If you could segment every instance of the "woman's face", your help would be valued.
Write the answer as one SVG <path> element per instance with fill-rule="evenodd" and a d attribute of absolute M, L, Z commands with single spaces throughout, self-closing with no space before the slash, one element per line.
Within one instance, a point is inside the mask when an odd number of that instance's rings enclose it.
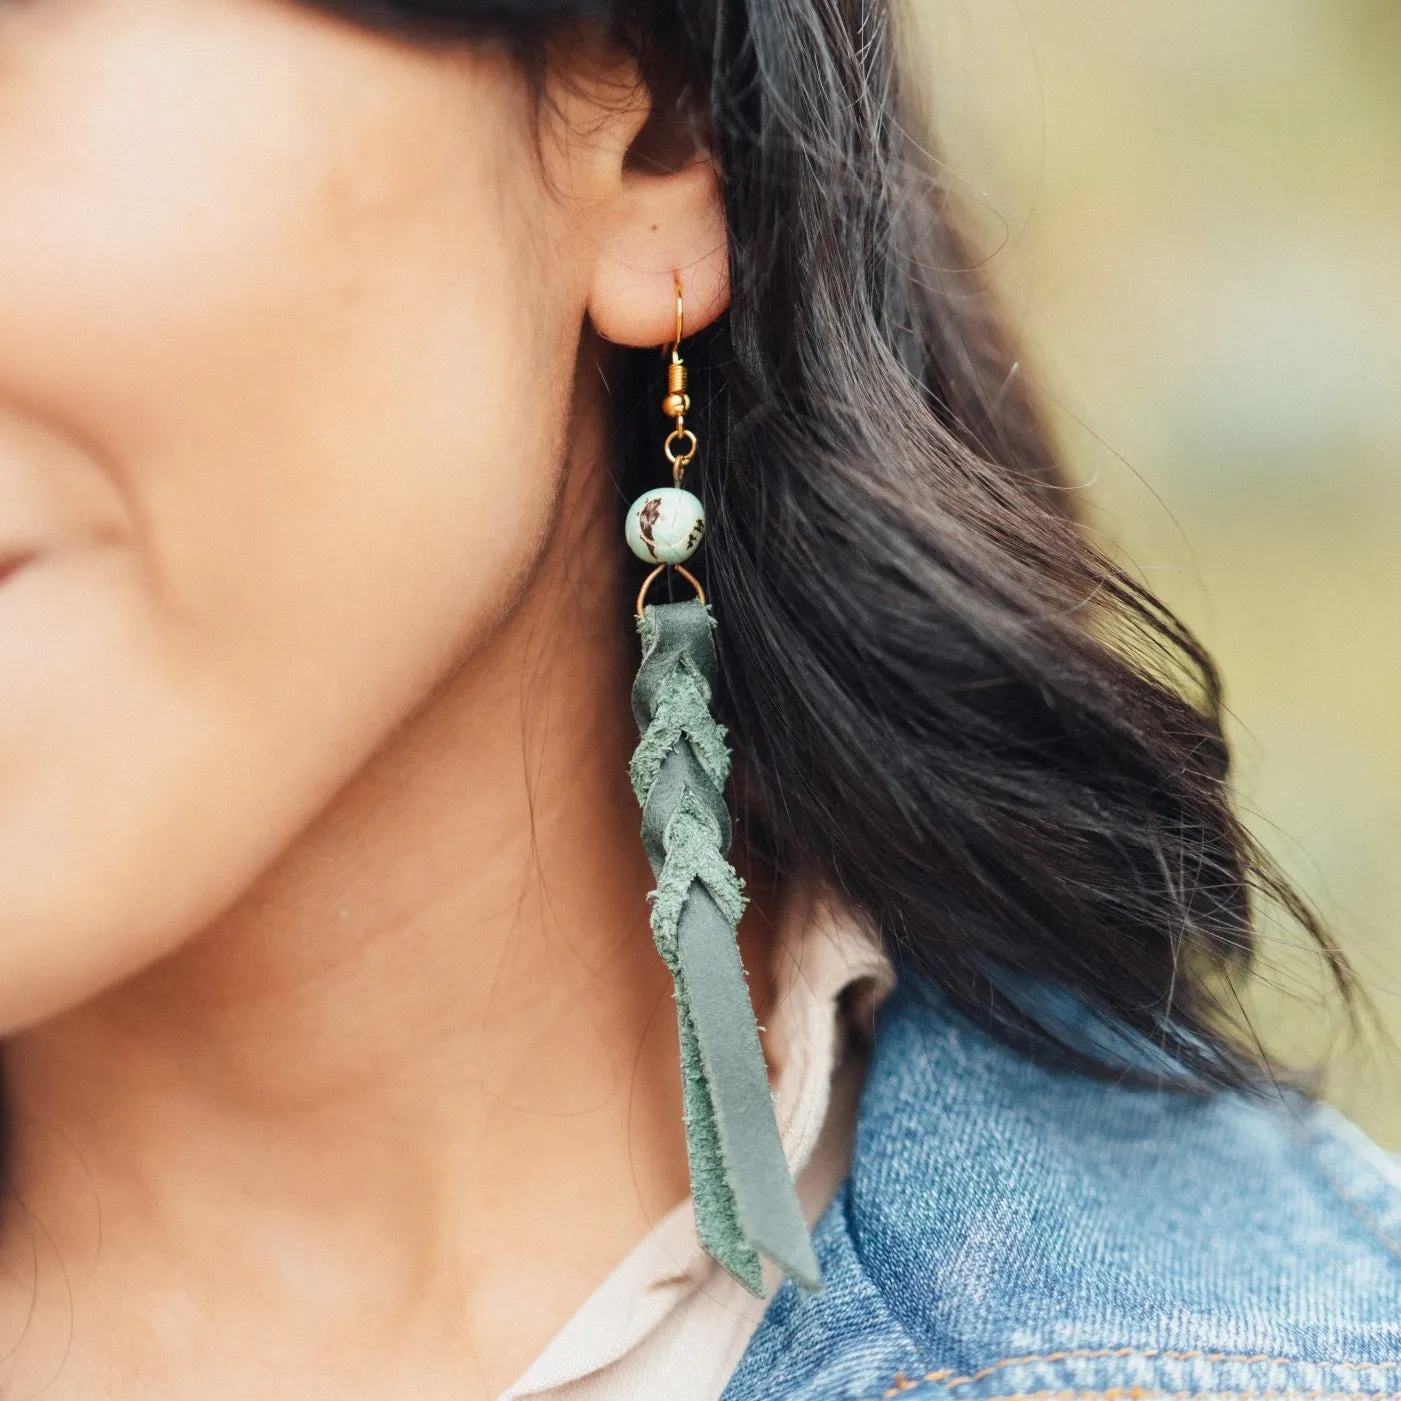
<path fill-rule="evenodd" d="M 73 1002 L 174 947 L 238 895 L 510 608 L 545 542 L 559 483 L 570 401 L 606 199 L 589 185 L 595 167 L 554 169 L 527 84 L 501 55 L 412 48 L 277 0 L 0 0 L 0 892 L 0 1031 L 10 1031 Z"/>

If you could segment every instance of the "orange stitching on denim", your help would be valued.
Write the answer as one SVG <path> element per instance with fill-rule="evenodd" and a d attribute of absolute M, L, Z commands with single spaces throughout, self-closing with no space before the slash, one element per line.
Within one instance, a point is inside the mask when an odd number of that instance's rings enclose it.
<path fill-rule="evenodd" d="M 1246 1355 L 1217 1352 L 1127 1348 L 1070 1350 L 1004 1359 L 969 1375 L 953 1377 L 946 1382 L 949 1387 L 969 1385 L 1005 1368 L 1030 1363 L 1132 1357 L 1178 1361 L 1204 1361 L 1243 1364 L 1306 1365 L 1322 1365 L 1347 1370 L 1378 1370 L 1396 1365 L 1391 1363 L 1309 1363 L 1301 1359 L 1257 1354 Z M 925 1381 L 950 1379 L 950 1371 L 926 1374 Z"/>
<path fill-rule="evenodd" d="M 1098 1391 L 1045 1391 L 1029 1393 L 1011 1393 L 986 1399 L 989 1401 L 1208 1401 L 1212 1398 L 1228 1398 L 1232 1401 L 1401 1401 L 1401 1392 L 1338 1392 L 1325 1390 L 1256 1392 L 1213 1389 L 1198 1391 L 1167 1392 L 1150 1388 L 1130 1387 Z"/>
<path fill-rule="evenodd" d="M 1301 1359 L 1260 1354 L 1234 1354 L 1218 1352 L 1126 1348 L 1115 1349 L 1077 1349 L 1007 1358 L 966 1376 L 953 1376 L 953 1369 L 929 1372 L 918 1381 L 909 1381 L 902 1372 L 897 1374 L 890 1389 L 883 1394 L 887 1400 L 924 1383 L 945 1381 L 947 1388 L 970 1385 L 1006 1368 L 1033 1363 L 1132 1357 L 1178 1361 L 1198 1360 L 1223 1363 L 1321 1366 L 1343 1371 L 1373 1371 L 1392 1368 L 1400 1364 L 1361 1362 L 1310 1362 Z M 1330 1393 L 1170 1393 L 1132 1389 L 1098 1393 L 1064 1393 L 1065 1398 L 1103 1399 L 1142 1395 L 1147 1396 L 1181 1397 L 1219 1395 L 1266 1397 L 1272 1395 L 1299 1397 L 1323 1396 Z M 1401 1394 L 1380 1393 L 1352 1393 L 1359 1401 Z M 996 1397 L 985 1401 L 1031 1401 L 1026 1397 Z M 1037 1397 L 1057 1397 L 1058 1393 L 1036 1393 Z"/>

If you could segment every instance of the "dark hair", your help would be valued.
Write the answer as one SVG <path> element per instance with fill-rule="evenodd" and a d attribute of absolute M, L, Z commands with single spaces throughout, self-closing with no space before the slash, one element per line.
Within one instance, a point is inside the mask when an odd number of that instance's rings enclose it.
<path fill-rule="evenodd" d="M 342 16 L 427 36 L 502 40 L 536 61 L 560 26 L 599 25 L 631 45 L 706 126 L 721 176 L 730 243 L 732 310 L 688 351 L 706 457 L 696 481 L 711 520 L 705 563 L 720 620 L 725 712 L 740 763 L 744 837 L 782 875 L 819 875 L 876 924 L 898 960 L 1000 1036 L 1096 1070 L 1111 1068 L 1014 996 L 1030 980 L 1049 981 L 1159 1045 L 1197 1084 L 1257 1084 L 1269 1066 L 1230 1014 L 1231 978 L 1251 966 L 1255 912 L 1263 896 L 1305 927 L 1344 984 L 1347 970 L 1312 912 L 1246 832 L 1231 807 L 1220 679 L 1208 654 L 1173 613 L 1097 548 L 1079 526 L 1017 359 L 962 243 L 901 66 L 889 0 L 316 0 Z M 656 354 L 638 354 L 619 405 L 625 497 L 655 482 L 660 365 Z"/>

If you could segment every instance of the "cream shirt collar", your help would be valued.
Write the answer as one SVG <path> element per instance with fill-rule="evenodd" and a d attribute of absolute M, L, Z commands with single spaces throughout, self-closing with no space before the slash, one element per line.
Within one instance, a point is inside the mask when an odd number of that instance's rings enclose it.
<path fill-rule="evenodd" d="M 596 1290 L 499 1401 L 651 1401 L 716 1401 L 767 1306 L 732 1280 L 699 1246 L 689 1199 L 663 1218 Z M 894 986 L 894 972 L 877 939 L 862 922 L 827 898 L 791 900 L 776 941 L 775 1004 L 766 1032 L 779 1133 L 809 1225 L 823 1214 L 848 1172 L 869 1031 L 876 1008 Z M 770 1267 L 765 1278 L 770 1294 L 780 1280 Z"/>

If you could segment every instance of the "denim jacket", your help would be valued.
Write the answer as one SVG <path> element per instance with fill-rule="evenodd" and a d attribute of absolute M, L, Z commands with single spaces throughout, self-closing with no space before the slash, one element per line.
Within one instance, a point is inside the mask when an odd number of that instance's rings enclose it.
<path fill-rule="evenodd" d="M 805 1299 L 790 1282 L 774 1297 L 722 1401 L 1166 1401 L 1401 1400 L 1401 1175 L 1391 1160 L 1333 1111 L 1284 1094 L 1263 1101 L 1225 1092 L 1205 1097 L 1115 1085 L 1040 1065 L 989 1039 L 913 984 L 903 983 L 882 1011 L 860 1113 L 851 1176 L 813 1233 L 827 1288 Z"/>

